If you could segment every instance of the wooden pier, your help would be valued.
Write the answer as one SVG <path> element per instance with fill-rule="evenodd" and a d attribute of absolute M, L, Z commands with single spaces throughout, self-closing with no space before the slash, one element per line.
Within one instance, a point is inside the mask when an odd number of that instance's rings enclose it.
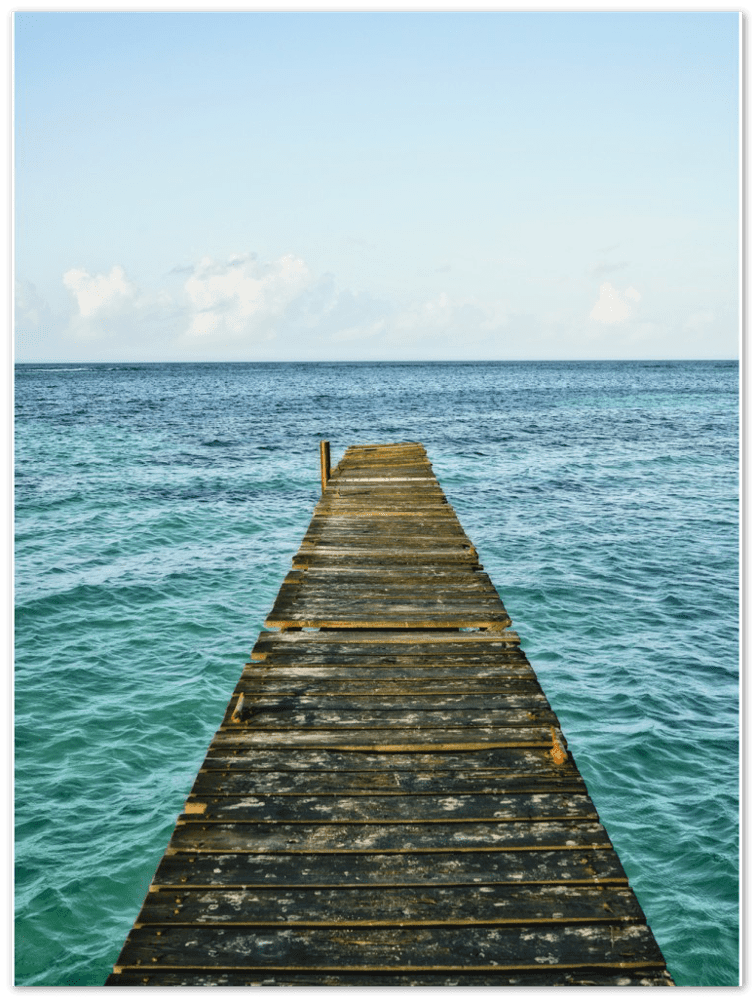
<path fill-rule="evenodd" d="M 322 450 L 324 490 L 266 624 L 246 665 L 134 925 L 106 985 L 191 986 L 213 985 L 392 986 L 673 985 L 665 962 L 563 737 L 501 601 L 441 489 L 421 444 L 351 447 L 332 473 L 327 449 Z"/>

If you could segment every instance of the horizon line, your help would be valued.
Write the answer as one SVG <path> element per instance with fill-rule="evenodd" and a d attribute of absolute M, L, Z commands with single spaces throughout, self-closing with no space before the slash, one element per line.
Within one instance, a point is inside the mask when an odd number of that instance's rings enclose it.
<path fill-rule="evenodd" d="M 632 358 L 534 358 L 488 359 L 484 358 L 462 359 L 318 359 L 251 359 L 247 360 L 235 359 L 166 359 L 162 360 L 114 359 L 85 360 L 79 359 L 35 359 L 23 361 L 13 359 L 13 365 L 46 365 L 53 364 L 76 365 L 94 365 L 115 364 L 119 365 L 178 364 L 521 364 L 554 363 L 688 363 L 740 362 L 740 356 L 735 357 L 681 358 L 662 357 Z"/>

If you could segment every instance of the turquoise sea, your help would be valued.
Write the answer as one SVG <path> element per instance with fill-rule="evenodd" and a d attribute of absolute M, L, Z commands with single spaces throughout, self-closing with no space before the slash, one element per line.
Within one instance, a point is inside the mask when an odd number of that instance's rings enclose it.
<path fill-rule="evenodd" d="M 15 482 L 16 984 L 34 986 L 102 985 L 119 953 L 239 674 L 307 525 L 319 493 L 319 439 L 329 439 L 334 463 L 349 444 L 420 440 L 514 622 L 678 985 L 734 986 L 739 978 L 738 367 L 736 362 L 393 363 L 389 364 L 29 364 L 16 366 Z"/>

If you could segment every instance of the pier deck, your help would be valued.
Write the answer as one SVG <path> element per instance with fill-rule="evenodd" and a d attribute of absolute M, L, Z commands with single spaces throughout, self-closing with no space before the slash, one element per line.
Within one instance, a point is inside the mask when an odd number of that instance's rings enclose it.
<path fill-rule="evenodd" d="M 435 478 L 421 445 L 351 447 L 332 474 L 268 619 L 254 647 L 108 985 L 672 985 L 665 962 L 532 669 L 501 601 Z"/>

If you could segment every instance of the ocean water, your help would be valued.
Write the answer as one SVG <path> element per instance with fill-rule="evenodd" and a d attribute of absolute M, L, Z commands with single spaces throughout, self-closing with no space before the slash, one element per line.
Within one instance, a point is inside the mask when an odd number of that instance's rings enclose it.
<path fill-rule="evenodd" d="M 18 365 L 16 369 L 15 663 L 16 983 L 20 985 L 102 985 L 121 949 L 228 699 L 312 514 L 319 492 L 319 439 L 330 439 L 333 464 L 350 444 L 414 440 L 425 444 L 434 469 L 509 611 L 678 985 L 734 986 L 739 977 L 738 572 L 738 365 L 734 362 L 550 363 Z"/>

